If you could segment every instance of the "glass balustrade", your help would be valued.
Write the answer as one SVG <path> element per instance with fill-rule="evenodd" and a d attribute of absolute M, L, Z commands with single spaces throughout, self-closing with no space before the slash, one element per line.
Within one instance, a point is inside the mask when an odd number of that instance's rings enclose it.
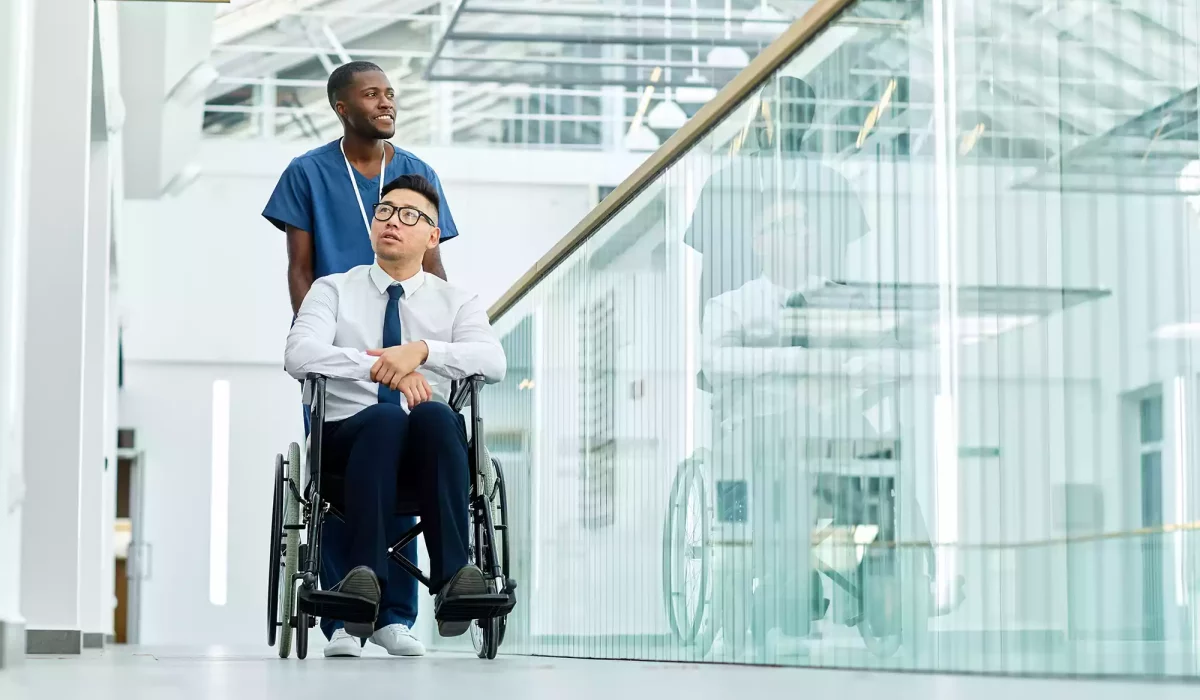
<path fill-rule="evenodd" d="M 513 563 L 522 602 L 509 620 L 504 651 L 585 657 L 1010 674 L 1196 676 L 1200 662 L 1197 433 L 1200 314 L 1200 156 L 1196 86 L 1200 72 L 1200 6 L 1190 0 L 961 0 L 855 0 L 688 149 L 495 315 L 511 366 L 507 381 L 488 390 L 489 445 L 507 474 Z"/>

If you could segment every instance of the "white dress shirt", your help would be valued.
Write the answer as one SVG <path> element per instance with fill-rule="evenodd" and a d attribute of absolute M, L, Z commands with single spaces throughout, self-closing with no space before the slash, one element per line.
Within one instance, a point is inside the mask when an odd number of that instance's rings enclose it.
<path fill-rule="evenodd" d="M 813 276 L 799 289 L 785 289 L 765 277 L 760 277 L 709 301 L 704 312 L 702 335 L 703 340 L 702 367 L 711 380 L 748 378 L 785 375 L 820 375 L 845 371 L 855 375 L 862 370 L 864 351 L 874 348 L 862 347 L 850 349 L 792 347 L 784 341 L 783 323 L 786 304 L 796 292 L 807 295 L 835 284 L 826 278 Z M 827 334 L 836 332 L 840 327 L 837 319 L 823 319 L 817 328 Z M 863 297 L 855 306 L 869 310 L 869 301 Z"/>
<path fill-rule="evenodd" d="M 284 368 L 293 376 L 302 380 L 308 373 L 319 373 L 337 381 L 327 383 L 326 418 L 331 421 L 343 420 L 378 402 L 378 384 L 371 381 L 370 370 L 378 358 L 367 354 L 367 350 L 381 348 L 389 285 L 401 284 L 405 290 L 398 302 L 403 343 L 424 341 L 429 349 L 427 361 L 416 370 L 426 377 L 436 401 L 447 402 L 451 382 L 480 373 L 489 384 L 501 381 L 506 373 L 506 356 L 490 325 L 486 310 L 479 297 L 424 271 L 398 283 L 376 264 L 358 266 L 344 273 L 330 275 L 316 280 L 305 298 L 287 339 Z"/>

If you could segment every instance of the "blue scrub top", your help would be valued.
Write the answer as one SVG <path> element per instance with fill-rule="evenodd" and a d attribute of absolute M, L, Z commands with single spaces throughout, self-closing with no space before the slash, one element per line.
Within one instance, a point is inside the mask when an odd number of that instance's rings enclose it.
<path fill-rule="evenodd" d="M 309 232 L 313 235 L 315 278 L 345 272 L 356 266 L 373 263 L 374 255 L 358 202 L 350 185 L 350 179 L 338 139 L 294 159 L 282 175 L 263 212 L 264 217 L 283 232 L 287 225 Z M 441 201 L 438 216 L 442 242 L 456 237 L 458 233 L 439 180 L 432 168 L 413 154 L 396 147 L 395 154 L 381 175 L 386 183 L 402 175 L 411 174 L 422 175 L 434 185 Z M 368 216 L 379 197 L 380 179 L 366 179 L 355 169 L 353 174 Z"/>

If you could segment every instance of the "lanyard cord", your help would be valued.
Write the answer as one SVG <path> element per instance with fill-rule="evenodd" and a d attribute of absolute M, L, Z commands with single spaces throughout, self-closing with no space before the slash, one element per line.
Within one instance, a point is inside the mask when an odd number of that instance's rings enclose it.
<path fill-rule="evenodd" d="M 369 237 L 371 227 L 370 220 L 354 175 L 353 169 L 345 153 L 344 146 L 344 138 L 338 142 L 347 168 L 348 175 L 368 234 Z M 387 161 L 386 154 L 386 144 L 383 149 L 383 157 L 381 161 L 380 179 L 379 186 L 379 199 L 376 201 L 382 201 L 384 182 L 384 175 Z"/>

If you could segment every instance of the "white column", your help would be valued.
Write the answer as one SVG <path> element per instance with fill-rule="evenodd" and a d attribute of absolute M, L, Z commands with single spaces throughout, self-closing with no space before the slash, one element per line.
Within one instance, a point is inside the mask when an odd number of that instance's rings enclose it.
<path fill-rule="evenodd" d="M 272 140 L 276 138 L 278 125 L 277 116 L 278 93 L 275 73 L 270 73 L 264 77 L 263 83 L 259 89 L 259 105 L 260 111 L 259 138 Z"/>
<path fill-rule="evenodd" d="M 110 275 L 108 305 L 105 334 L 105 381 L 106 392 L 104 400 L 104 457 L 108 466 L 103 483 L 105 536 L 103 549 L 105 560 L 103 594 L 106 602 L 104 631 L 106 636 L 115 634 L 116 579 L 115 535 L 117 482 L 117 434 L 120 426 L 118 412 L 119 391 L 118 386 L 118 352 L 119 318 L 115 275 Z M 112 153 L 120 154 L 119 145 L 112 144 Z M 113 222 L 113 233 L 117 232 L 116 215 L 114 211 Z M 119 156 L 113 162 L 114 169 L 119 167 Z M 114 192 L 114 202 L 121 201 Z M 110 258 L 110 271 L 114 261 Z"/>
<path fill-rule="evenodd" d="M 1161 506 L 1165 526 L 1183 526 L 1193 521 L 1196 510 L 1192 501 L 1192 482 L 1196 479 L 1195 410 L 1196 383 L 1194 370 L 1189 362 L 1179 362 L 1178 375 L 1163 383 L 1163 412 L 1162 489 L 1164 501 Z M 1192 545 L 1191 533 L 1183 530 L 1150 536 L 1158 540 L 1164 554 L 1162 579 L 1166 616 L 1166 639 L 1177 644 L 1191 644 L 1195 633 L 1191 628 L 1196 589 L 1194 559 L 1190 552 Z M 1167 668 L 1169 672 L 1195 672 L 1195 658 L 1181 657 L 1177 662 L 1184 666 Z"/>
<path fill-rule="evenodd" d="M 602 86 L 601 111 L 603 118 L 601 125 L 601 143 L 606 151 L 625 151 L 626 124 L 624 120 L 626 107 L 624 94 L 627 88 L 622 86 Z M 606 61 L 619 62 L 623 49 L 606 45 L 602 50 L 602 56 Z M 623 68 L 612 66 L 601 69 L 608 79 L 623 79 L 628 77 Z"/>
<path fill-rule="evenodd" d="M 958 107 L 955 87 L 958 77 L 956 68 L 954 2 L 950 0 L 932 0 L 928 11 L 932 16 L 934 54 L 933 67 L 934 84 L 935 178 L 939 299 L 938 318 L 938 385 L 933 407 L 935 453 L 935 512 L 933 528 L 934 541 L 938 543 L 936 587 L 940 602 L 950 595 L 957 573 L 957 552 L 954 546 L 959 537 L 959 474 L 958 453 L 959 427 L 958 296 L 958 179 L 956 145 Z"/>
<path fill-rule="evenodd" d="M 109 289 L 109 260 L 111 221 L 111 152 L 108 140 L 94 140 L 91 146 L 88 225 L 85 266 L 85 324 L 83 338 L 82 428 L 80 562 L 80 615 L 85 647 L 100 647 L 111 625 L 112 611 L 110 587 L 104 578 L 110 567 L 104 558 L 112 554 L 105 542 L 112 539 L 112 521 L 106 519 L 104 486 L 107 481 L 105 471 L 117 469 L 115 463 L 106 465 L 105 415 L 107 387 L 106 356 Z M 92 138 L 107 138 L 104 133 Z"/>
<path fill-rule="evenodd" d="M 26 498 L 23 516 L 21 568 L 21 608 L 26 620 L 28 650 L 76 654 L 81 646 L 80 575 L 81 477 L 85 262 L 88 222 L 94 3 L 90 0 L 38 0 L 35 4 L 33 28 L 34 50 L 31 110 L 30 142 L 34 145 L 28 177 L 28 218 L 29 222 L 25 348 L 24 455 Z"/>
<path fill-rule="evenodd" d="M 108 158 L 109 192 L 106 197 L 108 234 L 104 241 L 102 273 L 106 285 L 103 290 L 104 314 L 102 437 L 102 447 L 106 468 L 102 481 L 102 564 L 101 598 L 104 618 L 101 630 L 106 637 L 115 633 L 115 574 L 114 531 L 117 484 L 117 466 L 116 453 L 118 422 L 118 403 L 116 277 L 117 238 L 121 214 L 120 207 L 124 199 L 122 134 L 125 107 L 121 95 L 119 41 L 119 10 L 116 2 L 98 3 L 96 35 L 100 45 L 96 54 L 102 61 L 106 116 L 105 120 Z"/>
<path fill-rule="evenodd" d="M 6 107 L 0 110 L 0 563 L 0 650 L 0 670 L 15 663 L 24 656 L 24 634 L 20 603 L 20 581 L 21 509 L 24 489 L 22 473 L 24 346 L 20 339 L 24 337 L 25 279 L 27 230 L 25 189 L 29 174 L 29 94 L 31 70 L 33 0 L 7 0 L 0 4 L 0 103 Z"/>

